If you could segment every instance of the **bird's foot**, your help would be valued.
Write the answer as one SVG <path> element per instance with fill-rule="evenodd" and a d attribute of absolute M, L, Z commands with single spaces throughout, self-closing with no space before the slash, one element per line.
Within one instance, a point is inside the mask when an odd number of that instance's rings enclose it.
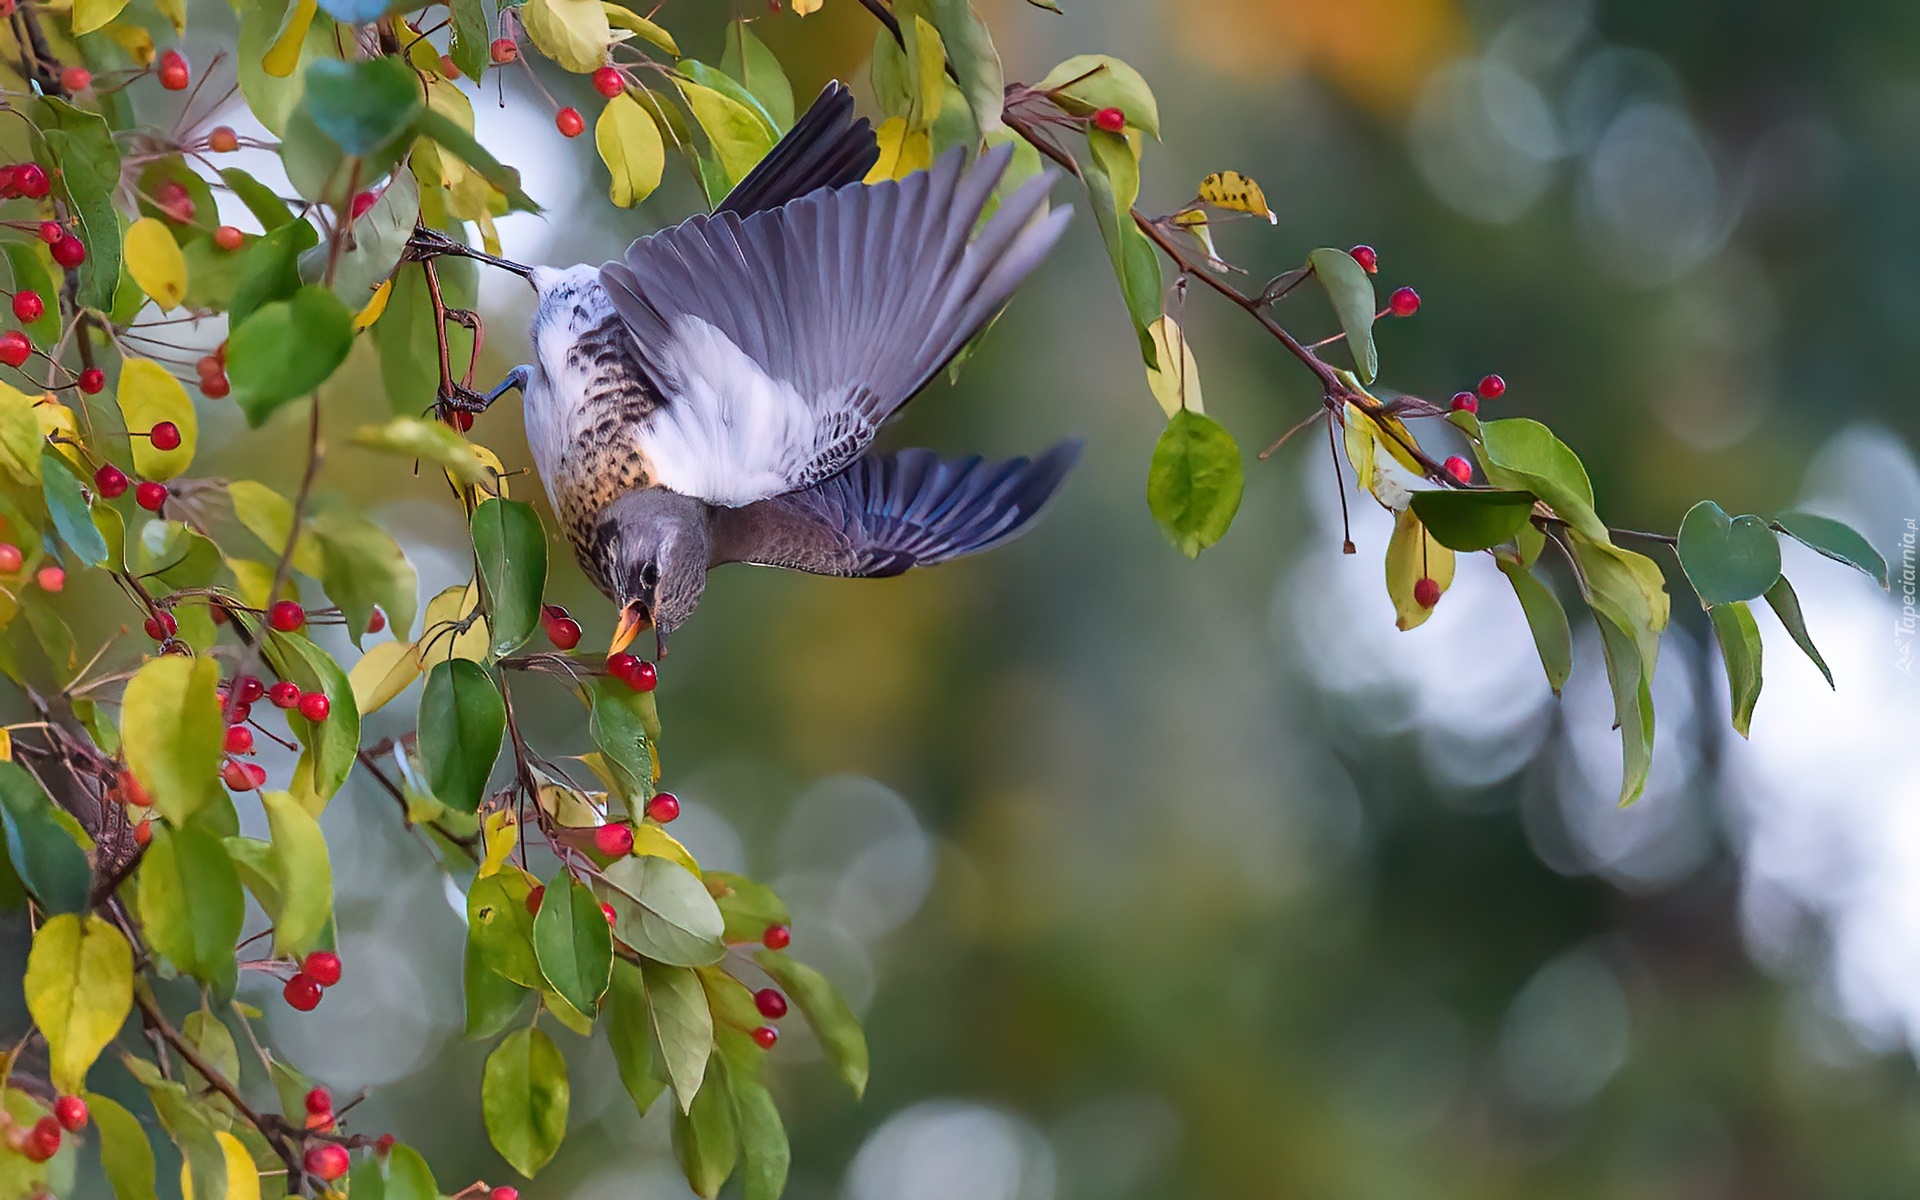
<path fill-rule="evenodd" d="M 523 364 L 512 368 L 499 384 L 480 398 L 483 405 L 489 405 L 510 390 L 518 390 L 524 393 L 530 378 L 530 366 Z"/>

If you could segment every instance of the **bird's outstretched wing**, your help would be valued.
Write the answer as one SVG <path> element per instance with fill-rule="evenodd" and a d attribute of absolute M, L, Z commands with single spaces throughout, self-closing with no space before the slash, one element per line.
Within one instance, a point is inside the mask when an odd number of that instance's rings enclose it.
<path fill-rule="evenodd" d="M 847 467 L 868 447 L 880 425 L 914 394 L 997 313 L 1058 238 L 1071 211 L 1063 208 L 1041 216 L 1050 178 L 1036 178 L 1005 197 L 977 237 L 970 237 L 1007 164 L 1011 148 L 1001 146 L 964 171 L 958 150 L 903 180 L 819 190 L 772 211 L 703 215 L 631 244 L 623 260 L 602 266 L 599 278 L 632 338 L 633 359 L 660 400 L 635 435 L 655 483 L 725 507 L 742 505 L 812 485 Z"/>
<path fill-rule="evenodd" d="M 809 488 L 740 508 L 720 510 L 715 528 L 714 563 L 744 562 L 836 576 L 882 577 L 986 550 L 1023 533 L 1058 488 L 1080 451 L 1080 442 L 1067 440 L 1035 459 L 941 461 L 932 450 L 914 449 L 892 454 L 867 453 L 843 473 Z"/>
<path fill-rule="evenodd" d="M 816 190 L 861 182 L 878 159 L 880 146 L 866 118 L 855 118 L 853 94 L 841 83 L 832 80 L 774 148 L 724 198 L 715 210 L 745 215 L 776 208 Z"/>

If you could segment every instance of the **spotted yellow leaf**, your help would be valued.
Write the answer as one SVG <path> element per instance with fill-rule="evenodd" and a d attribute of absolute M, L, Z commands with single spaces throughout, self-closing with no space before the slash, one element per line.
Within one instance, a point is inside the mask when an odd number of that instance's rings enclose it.
<path fill-rule="evenodd" d="M 1210 174 L 1201 181 L 1198 193 L 1199 200 L 1221 209 L 1266 217 L 1270 223 L 1277 223 L 1277 217 L 1268 206 L 1263 190 L 1256 181 L 1236 171 L 1229 170 Z"/>
<path fill-rule="evenodd" d="M 167 225 L 157 218 L 147 217 L 134 222 L 128 229 L 124 241 L 125 262 L 128 273 L 137 285 L 165 311 L 181 305 L 187 290 L 187 268 L 184 256 Z"/>

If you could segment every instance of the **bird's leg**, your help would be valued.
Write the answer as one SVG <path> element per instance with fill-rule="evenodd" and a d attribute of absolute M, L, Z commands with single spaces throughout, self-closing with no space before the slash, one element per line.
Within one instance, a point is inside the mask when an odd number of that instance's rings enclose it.
<path fill-rule="evenodd" d="M 449 398 L 449 405 L 465 411 L 482 412 L 509 390 L 524 391 L 530 376 L 530 367 L 524 364 L 515 367 L 492 389 L 485 393 L 466 392 L 466 394 Z"/>
<path fill-rule="evenodd" d="M 525 278 L 530 277 L 533 268 L 476 250 L 453 238 L 425 226 L 417 225 L 410 236 L 405 251 L 405 261 L 422 262 L 449 255 L 467 258 L 493 266 Z"/>

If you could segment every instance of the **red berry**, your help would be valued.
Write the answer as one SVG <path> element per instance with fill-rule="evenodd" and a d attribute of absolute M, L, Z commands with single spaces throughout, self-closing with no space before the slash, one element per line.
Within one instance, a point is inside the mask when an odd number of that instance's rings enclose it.
<path fill-rule="evenodd" d="M 86 261 L 87 253 L 84 244 L 69 232 L 51 247 L 51 255 L 58 264 L 66 268 L 76 268 Z"/>
<path fill-rule="evenodd" d="M 311 1147 L 304 1154 L 302 1164 L 305 1172 L 329 1184 L 347 1174 L 351 1167 L 351 1155 L 345 1147 L 335 1144 L 324 1144 Z"/>
<path fill-rule="evenodd" d="M 163 642 L 174 636 L 177 631 L 177 620 L 170 612 L 160 611 L 149 616 L 144 623 L 145 632 L 154 641 Z"/>
<path fill-rule="evenodd" d="M 321 1000 L 323 989 L 318 982 L 304 973 L 296 973 L 286 984 L 283 989 L 283 997 L 288 1005 L 299 1011 L 312 1011 Z"/>
<path fill-rule="evenodd" d="M 64 1095 L 57 1098 L 53 1107 L 53 1115 L 61 1126 L 68 1132 L 75 1132 L 84 1127 L 89 1119 L 89 1111 L 84 1099 L 75 1095 Z"/>
<path fill-rule="evenodd" d="M 378 201 L 379 197 L 376 192 L 369 190 L 357 193 L 352 199 L 351 206 L 351 217 L 356 220 L 365 215 Z"/>
<path fill-rule="evenodd" d="M 143 818 L 134 828 L 133 833 L 136 844 L 143 847 L 149 844 L 151 837 L 151 821 Z"/>
<path fill-rule="evenodd" d="M 87 368 L 80 371 L 77 382 L 79 390 L 83 393 L 89 395 L 97 394 L 103 390 L 105 382 L 105 372 L 99 368 Z"/>
<path fill-rule="evenodd" d="M 389 1154 L 396 1142 L 395 1136 L 390 1133 L 384 1133 L 375 1139 L 374 1146 L 375 1153 L 382 1156 Z"/>
<path fill-rule="evenodd" d="M 368 634 L 380 633 L 387 627 L 387 619 L 383 611 L 377 605 L 370 614 L 366 628 Z"/>
<path fill-rule="evenodd" d="M 247 778 L 248 790 L 260 789 L 267 781 L 267 773 L 265 768 L 256 763 L 243 763 L 242 766 Z"/>
<path fill-rule="evenodd" d="M 1414 584 L 1413 597 L 1416 603 L 1423 608 L 1431 608 L 1438 604 L 1441 594 L 1441 588 L 1438 582 L 1430 577 L 1423 577 Z"/>
<path fill-rule="evenodd" d="M 541 907 L 546 889 L 543 885 L 535 885 L 530 891 L 525 902 L 528 912 L 532 914 L 537 915 Z"/>
<path fill-rule="evenodd" d="M 280 681 L 272 685 L 267 691 L 267 696 L 271 703 L 284 710 L 294 708 L 300 703 L 301 691 L 297 684 L 286 681 Z"/>
<path fill-rule="evenodd" d="M 579 136 L 585 129 L 584 119 L 577 109 L 571 106 L 560 108 L 555 119 L 556 126 L 563 136 L 570 138 Z"/>
<path fill-rule="evenodd" d="M 44 1162 L 52 1158 L 59 1150 L 62 1139 L 62 1129 L 57 1119 L 51 1116 L 39 1118 L 28 1134 L 23 1152 L 30 1161 Z"/>
<path fill-rule="evenodd" d="M 781 924 L 775 924 L 767 927 L 763 934 L 762 941 L 766 948 L 774 950 L 782 950 L 791 944 L 791 931 L 789 926 Z"/>
<path fill-rule="evenodd" d="M 151 798 L 137 778 L 129 771 L 124 770 L 118 773 L 117 782 L 119 794 L 126 804 L 137 807 L 151 807 Z"/>
<path fill-rule="evenodd" d="M 625 682 L 629 682 L 640 661 L 636 656 L 625 652 L 620 652 L 609 655 L 606 662 L 608 674 Z"/>
<path fill-rule="evenodd" d="M 237 725 L 246 723 L 250 719 L 251 705 L 243 702 L 236 705 L 233 709 L 231 715 L 228 719 L 230 725 Z M 224 704 L 226 698 L 223 694 L 222 699 Z"/>
<path fill-rule="evenodd" d="M 65 233 L 63 226 L 54 221 L 44 221 L 39 225 L 38 236 L 44 244 L 51 246 L 59 242 Z"/>
<path fill-rule="evenodd" d="M 250 705 L 256 702 L 267 693 L 263 682 L 253 675 L 241 675 L 234 680 L 233 687 L 238 693 L 240 704 Z"/>
<path fill-rule="evenodd" d="M 564 651 L 574 649 L 579 643 L 583 634 L 580 624 L 570 617 L 562 616 L 548 620 L 544 623 L 546 635 L 551 643 L 557 648 Z"/>
<path fill-rule="evenodd" d="M 15 168 L 12 183 L 22 196 L 34 199 L 44 198 L 50 190 L 50 181 L 45 169 L 36 163 L 23 163 Z"/>
<path fill-rule="evenodd" d="M 83 92 L 91 86 L 92 80 L 91 73 L 86 68 L 78 66 L 68 66 L 61 72 L 60 81 L 62 88 L 69 93 Z"/>
<path fill-rule="evenodd" d="M 163 451 L 173 451 L 181 446 L 182 436 L 177 424 L 169 421 L 163 421 L 154 425 L 148 434 L 153 448 Z"/>
<path fill-rule="evenodd" d="M 229 378 L 223 373 L 210 377 L 203 376 L 201 380 L 201 389 L 204 395 L 213 399 L 223 398 L 231 392 Z"/>
<path fill-rule="evenodd" d="M 1417 312 L 1420 306 L 1420 298 L 1417 292 L 1410 287 L 1402 287 L 1395 290 L 1390 296 L 1388 306 L 1391 313 L 1397 317 L 1408 317 Z"/>
<path fill-rule="evenodd" d="M 165 90 L 180 91 L 187 89 L 190 82 L 190 70 L 187 61 L 177 50 L 169 49 L 161 54 L 158 61 L 158 74 L 161 85 Z"/>
<path fill-rule="evenodd" d="M 248 754 L 254 750 L 255 740 L 251 729 L 245 724 L 233 724 L 227 728 L 224 739 L 224 750 L 230 754 Z"/>
<path fill-rule="evenodd" d="M 169 180 L 160 184 L 155 190 L 155 200 L 163 215 L 176 223 L 184 224 L 192 222 L 197 207 L 185 185 L 175 180 Z"/>
<path fill-rule="evenodd" d="M 1473 469 L 1470 463 L 1464 458 L 1460 456 L 1450 456 L 1443 464 L 1444 470 L 1457 481 L 1463 484 L 1470 482 L 1473 475 Z"/>
<path fill-rule="evenodd" d="M 342 965 L 338 955 L 331 951 L 318 950 L 310 953 L 304 959 L 301 967 L 302 971 L 324 987 L 329 987 L 338 983 L 342 976 Z"/>
<path fill-rule="evenodd" d="M 472 429 L 474 422 L 474 413 L 463 409 L 451 408 L 446 411 L 445 421 L 449 426 L 462 433 L 468 432 Z"/>
<path fill-rule="evenodd" d="M 268 610 L 268 622 L 273 629 L 284 633 L 298 630 L 305 624 L 306 616 L 303 608 L 297 601 L 283 600 L 274 603 Z"/>
<path fill-rule="evenodd" d="M 331 1113 L 333 1109 L 333 1101 L 329 1091 L 323 1087 L 315 1087 L 306 1093 L 304 1100 L 305 1111 L 310 1115 L 319 1115 Z"/>
<path fill-rule="evenodd" d="M 1482 379 L 1477 387 L 1478 394 L 1483 399 L 1491 400 L 1500 397 L 1507 389 L 1507 385 L 1503 378 L 1497 374 L 1489 374 Z"/>
<path fill-rule="evenodd" d="M 458 67 L 448 55 L 441 55 L 441 74 L 449 80 L 456 80 L 462 77 L 462 73 Z"/>
<path fill-rule="evenodd" d="M 66 573 L 63 568 L 56 565 L 49 565 L 39 569 L 36 576 L 37 583 L 44 591 L 56 593 L 63 590 L 66 579 Z"/>
<path fill-rule="evenodd" d="M 509 38 L 502 37 L 493 41 L 490 46 L 490 57 L 492 62 L 497 65 L 504 65 L 515 61 L 519 56 L 517 45 L 515 41 Z"/>
<path fill-rule="evenodd" d="M 18 546 L 10 543 L 0 544 L 0 572 L 11 574 L 21 569 L 24 562 L 23 553 Z"/>
<path fill-rule="evenodd" d="M 302 716 L 311 722 L 318 723 L 326 720 L 330 712 L 330 699 L 320 692 L 311 692 L 303 695 L 299 703 L 299 710 Z"/>
<path fill-rule="evenodd" d="M 235 152 L 239 147 L 237 132 L 231 127 L 225 125 L 216 127 L 208 133 L 208 146 L 211 151 L 219 153 Z"/>
<path fill-rule="evenodd" d="M 511 1186 L 501 1185 L 491 1189 L 488 1195 L 488 1200 L 519 1200 L 519 1191 Z"/>
<path fill-rule="evenodd" d="M 592 72 L 591 83 L 595 90 L 604 97 L 611 99 L 619 96 L 624 93 L 626 86 L 625 78 L 619 70 L 612 66 L 604 66 Z"/>
<path fill-rule="evenodd" d="M 617 923 L 617 914 L 615 908 L 609 903 L 603 902 L 600 907 L 604 918 L 610 927 Z"/>
<path fill-rule="evenodd" d="M 1456 393 L 1451 400 L 1451 410 L 1458 412 L 1477 413 L 1479 406 L 1479 398 L 1471 392 L 1462 391 Z"/>
<path fill-rule="evenodd" d="M 1126 126 L 1126 115 L 1122 109 L 1115 107 L 1104 107 L 1095 112 L 1092 119 L 1095 126 L 1103 131 L 1116 134 L 1122 133 Z"/>
<path fill-rule="evenodd" d="M 135 498 L 138 506 L 148 511 L 159 512 L 165 504 L 169 494 L 165 485 L 154 481 L 142 481 L 135 489 Z"/>
<path fill-rule="evenodd" d="M 653 691 L 657 685 L 657 668 L 652 662 L 640 661 L 626 682 L 637 691 L 644 693 Z"/>
<path fill-rule="evenodd" d="M 764 1050 L 771 1049 L 778 1039 L 778 1030 L 770 1026 L 761 1026 L 753 1030 L 750 1036 L 756 1045 Z"/>
<path fill-rule="evenodd" d="M 1378 268 L 1378 258 L 1377 251 L 1369 245 L 1361 244 L 1353 246 L 1349 251 L 1350 256 L 1369 274 L 1377 274 Z"/>
<path fill-rule="evenodd" d="M 221 225 L 214 230 L 213 241 L 220 249 L 231 252 L 240 249 L 245 240 L 245 235 L 239 228 L 229 225 Z"/>
<path fill-rule="evenodd" d="M 668 792 L 661 792 L 651 799 L 646 806 L 647 815 L 660 824 L 670 823 L 680 815 L 681 806 L 676 796 Z"/>
<path fill-rule="evenodd" d="M 774 988 L 766 988 L 755 993 L 754 1000 L 757 1010 L 765 1017 L 772 1020 L 777 1020 L 785 1016 L 788 1010 L 788 1003 L 783 994 Z"/>
<path fill-rule="evenodd" d="M 17 319 L 25 323 L 30 323 L 39 319 L 45 311 L 44 301 L 37 292 L 30 290 L 17 291 L 12 300 L 12 309 Z"/>
<path fill-rule="evenodd" d="M 225 374 L 225 365 L 222 358 L 214 354 L 207 354 L 198 359 L 195 364 L 197 373 L 203 382 L 211 377 Z"/>
<path fill-rule="evenodd" d="M 609 824 L 598 826 L 594 832 L 594 842 L 596 850 L 605 857 L 614 858 L 624 857 L 633 851 L 634 837 L 631 828 L 623 824 Z"/>
<path fill-rule="evenodd" d="M 100 496 L 109 499 L 116 498 L 125 493 L 129 486 L 129 480 L 125 473 L 115 465 L 108 463 L 98 468 L 93 476 L 96 491 Z"/>
<path fill-rule="evenodd" d="M 0 334 L 0 362 L 10 367 L 19 367 L 30 357 L 32 349 L 30 341 L 24 333 L 16 330 L 11 330 Z"/>
<path fill-rule="evenodd" d="M 231 761 L 223 765 L 221 772 L 221 778 L 226 787 L 237 792 L 251 790 L 253 785 L 250 774 L 246 769 L 249 764 Z"/>

